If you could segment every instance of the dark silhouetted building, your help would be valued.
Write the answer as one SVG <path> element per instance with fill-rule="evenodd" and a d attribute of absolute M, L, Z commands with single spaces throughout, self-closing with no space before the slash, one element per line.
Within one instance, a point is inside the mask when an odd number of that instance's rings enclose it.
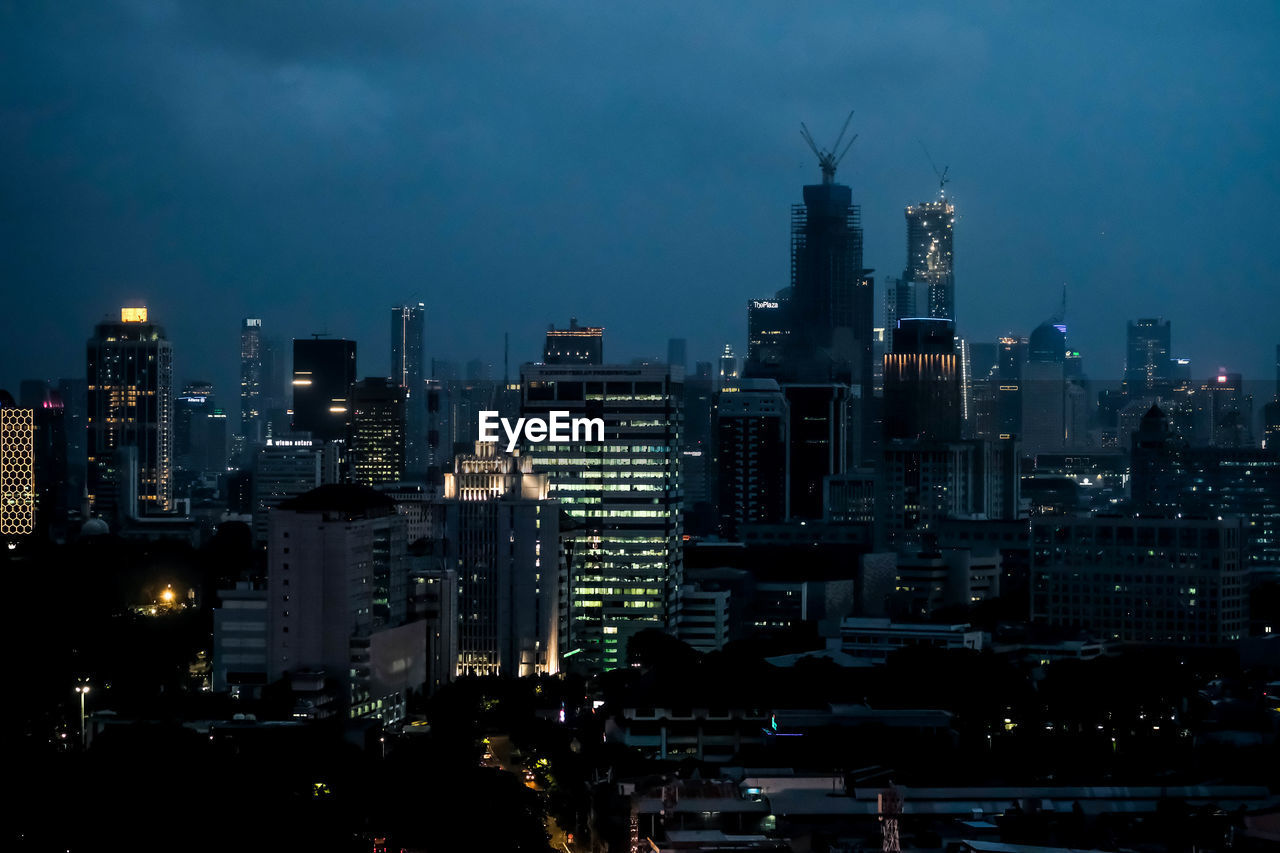
<path fill-rule="evenodd" d="M 790 518 L 804 520 L 824 518 L 823 504 L 824 482 L 827 477 L 845 473 L 851 466 L 857 445 L 858 430 L 854 422 L 856 409 L 850 386 L 842 384 L 786 384 L 781 387 L 787 404 L 788 426 L 787 506 Z"/>
<path fill-rule="evenodd" d="M 788 315 L 791 291 L 785 289 L 772 299 L 748 299 L 747 327 L 748 331 L 748 347 L 744 372 L 746 376 L 770 375 L 781 365 L 788 346 L 788 338 L 790 331 L 790 319 Z"/>
<path fill-rule="evenodd" d="M 0 537 L 9 545 L 35 534 L 37 507 L 36 458 L 36 413 L 34 408 L 18 407 L 9 392 L 0 391 Z"/>
<path fill-rule="evenodd" d="M 578 326 L 577 318 L 571 318 L 569 328 L 557 329 L 554 325 L 550 326 L 546 334 L 543 362 L 548 365 L 561 364 L 583 364 L 598 365 L 603 364 L 603 327 Z"/>
<path fill-rule="evenodd" d="M 1126 361 L 1124 379 L 1125 387 L 1130 395 L 1158 394 L 1170 376 L 1171 327 L 1169 321 L 1158 318 L 1141 318 L 1127 323 Z"/>
<path fill-rule="evenodd" d="M 391 378 L 393 383 L 405 389 L 405 457 L 404 470 L 408 478 L 419 479 L 425 475 L 429 465 L 427 445 L 426 408 L 426 369 L 424 352 L 425 305 L 421 303 L 394 307 L 391 311 Z"/>
<path fill-rule="evenodd" d="M 1045 517 L 1031 519 L 1032 543 L 1031 565 L 1032 621 L 1088 631 L 1107 639 L 1146 644 L 1213 646 L 1234 644 L 1245 636 L 1248 622 L 1248 600 L 1240 518 Z"/>
<path fill-rule="evenodd" d="M 883 421 L 886 440 L 956 441 L 962 437 L 962 403 L 959 361 L 956 353 L 952 321 L 945 319 L 913 318 L 900 320 L 892 333 L 892 351 L 885 356 Z"/>
<path fill-rule="evenodd" d="M 310 432 L 312 437 L 321 441 L 337 441 L 345 439 L 347 432 L 349 389 L 356 379 L 356 342 L 351 340 L 318 338 L 295 339 L 293 343 L 293 430 Z"/>
<path fill-rule="evenodd" d="M 788 409 L 786 399 L 776 381 L 768 379 L 742 379 L 737 385 L 723 389 L 717 396 L 715 410 L 717 503 L 720 535 L 727 539 L 736 539 L 740 525 L 758 523 L 777 524 L 787 519 L 786 495 Z"/>

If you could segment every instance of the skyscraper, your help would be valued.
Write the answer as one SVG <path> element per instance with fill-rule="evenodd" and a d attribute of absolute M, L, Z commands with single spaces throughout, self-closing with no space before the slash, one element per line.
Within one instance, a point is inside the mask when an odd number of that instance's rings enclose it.
<path fill-rule="evenodd" d="M 559 506 L 548 498 L 548 473 L 534 473 L 530 458 L 500 452 L 495 442 L 476 442 L 474 454 L 456 456 L 453 472 L 445 474 L 444 497 L 435 504 L 437 536 L 444 565 L 456 569 L 459 611 L 456 670 L 459 675 L 493 675 L 522 676 L 556 673 L 559 669 L 557 588 L 559 571 Z"/>
<path fill-rule="evenodd" d="M 405 472 L 410 478 L 424 477 L 428 466 L 426 455 L 426 425 L 424 343 L 425 305 L 420 302 L 415 305 L 395 306 L 391 311 L 391 378 L 394 383 L 406 389 L 405 408 Z"/>
<path fill-rule="evenodd" d="M 603 418 L 605 429 L 604 442 L 536 443 L 523 449 L 537 471 L 549 473 L 549 494 L 576 526 L 563 534 L 568 556 L 568 574 L 562 596 L 561 649 L 565 658 L 571 656 L 589 670 L 611 669 L 625 664 L 627 643 L 632 635 L 646 628 L 666 628 L 672 614 L 683 567 L 679 457 L 683 414 L 683 376 L 665 365 L 525 365 L 522 369 L 521 415 L 547 417 L 550 411 L 568 411 L 571 417 Z"/>
<path fill-rule="evenodd" d="M 317 338 L 295 339 L 293 343 L 293 428 L 297 431 L 308 431 L 319 441 L 335 441 L 345 439 L 347 432 L 348 405 L 347 398 L 350 387 L 356 380 L 356 341 L 341 339 Z"/>
<path fill-rule="evenodd" d="M 262 444 L 266 437 L 264 426 L 264 376 L 262 322 L 261 318 L 245 318 L 242 323 L 240 343 L 240 428 L 235 448 L 237 456 L 241 456 L 248 445 Z"/>
<path fill-rule="evenodd" d="M 863 267 L 863 240 L 859 208 L 853 204 L 850 187 L 835 183 L 834 176 L 843 151 L 838 154 L 839 138 L 831 151 L 820 151 L 806 132 L 806 139 L 818 157 L 823 183 L 803 187 L 804 204 L 793 206 L 791 232 L 791 285 L 790 332 L 782 375 L 786 381 L 809 384 L 844 383 L 853 386 L 854 416 L 846 423 L 857 437 L 852 444 L 857 462 L 873 457 L 875 416 L 873 351 L 874 341 L 874 287 L 872 271 Z M 850 436 L 841 436 L 841 445 L 850 440 Z M 816 493 L 821 494 L 821 481 L 816 483 Z M 793 402 L 792 418 L 798 413 Z M 793 498 L 792 513 L 798 510 Z"/>
<path fill-rule="evenodd" d="M 788 315 L 790 291 L 784 290 L 773 298 L 748 300 L 748 346 L 744 373 L 748 376 L 756 376 L 776 370 L 782 362 L 790 329 L 790 321 Z"/>
<path fill-rule="evenodd" d="M 947 319 L 914 318 L 900 320 L 892 333 L 891 352 L 885 356 L 884 383 L 884 429 L 886 438 L 931 441 L 955 441 L 961 438 L 962 415 L 961 374 L 955 347 L 952 321 Z"/>
<path fill-rule="evenodd" d="M 579 326 L 576 317 L 571 319 L 569 327 L 564 329 L 557 329 L 553 324 L 547 329 L 543 363 L 548 364 L 588 364 L 599 365 L 603 363 L 603 327 Z"/>
<path fill-rule="evenodd" d="M 736 540 L 741 524 L 758 523 L 780 523 L 787 518 L 786 496 L 788 406 L 784 396 L 776 381 L 769 379 L 743 379 L 736 386 L 724 389 L 716 397 L 715 420 L 719 529 L 725 539 Z"/>
<path fill-rule="evenodd" d="M 926 290 L 925 300 L 928 317 L 955 320 L 955 303 L 953 261 L 953 228 L 955 220 L 955 207 L 943 197 L 936 201 L 907 206 L 905 210 L 907 226 L 907 266 L 902 281 L 923 284 Z"/>
<path fill-rule="evenodd" d="M 172 348 L 161 327 L 149 321 L 146 307 L 124 307 L 119 322 L 106 321 L 97 325 L 94 336 L 87 343 L 88 416 L 87 431 L 88 491 L 91 512 L 104 517 L 170 510 L 172 498 L 173 443 Z"/>
<path fill-rule="evenodd" d="M 406 454 L 406 401 L 407 389 L 385 378 L 371 377 L 352 385 L 347 403 L 349 414 L 348 450 L 352 482 L 365 485 L 376 485 L 399 482 L 404 479 Z"/>
<path fill-rule="evenodd" d="M 1129 394 L 1138 396 L 1159 391 L 1160 381 L 1170 377 L 1170 360 L 1171 338 L 1170 322 L 1159 317 L 1140 319 L 1127 323 L 1126 361 L 1124 379 L 1125 387 Z"/>

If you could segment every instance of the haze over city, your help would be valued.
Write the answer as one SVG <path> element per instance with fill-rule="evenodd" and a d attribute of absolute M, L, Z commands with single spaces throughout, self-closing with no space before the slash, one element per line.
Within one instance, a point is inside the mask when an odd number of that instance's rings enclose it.
<path fill-rule="evenodd" d="M 668 336 L 688 337 L 691 361 L 745 345 L 744 302 L 789 284 L 788 211 L 819 172 L 798 131 L 802 119 L 825 146 L 851 108 L 857 140 L 838 170 L 862 210 L 866 265 L 876 269 L 878 303 L 884 278 L 904 264 L 903 205 L 936 197 L 938 180 L 921 144 L 950 178 L 946 195 L 955 202 L 957 333 L 974 342 L 1027 333 L 1055 312 L 1067 284 L 1069 341 L 1094 378 L 1118 378 L 1124 366 L 1124 319 L 1161 315 L 1172 322 L 1173 349 L 1200 379 L 1225 366 L 1250 378 L 1271 376 L 1280 295 L 1272 285 L 1275 225 L 1266 213 L 1280 203 L 1280 12 L 1273 4 L 1172 4 L 1155 17 L 1147 7 L 922 7 L 645 4 L 642 8 L 570 4 L 272 4 L 260 7 L 122 2 L 69 7 L 17 4 L 0 9 L 0 217 L 6 222 L 0 268 L 8 330 L 0 350 L 4 381 L 77 374 L 93 325 L 125 303 L 145 303 L 175 344 L 175 376 L 233 387 L 239 318 L 258 315 L 281 338 L 323 331 L 360 341 L 360 375 L 386 372 L 386 305 L 424 300 L 430 356 L 502 362 L 502 332 L 510 331 L 513 366 L 537 358 L 545 325 L 575 316 L 607 328 L 610 360 L 662 354 Z"/>

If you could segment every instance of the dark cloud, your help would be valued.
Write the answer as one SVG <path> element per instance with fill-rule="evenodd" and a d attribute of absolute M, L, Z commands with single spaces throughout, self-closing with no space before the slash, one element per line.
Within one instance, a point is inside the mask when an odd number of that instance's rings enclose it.
<path fill-rule="evenodd" d="M 1222 364 L 1268 376 L 1280 312 L 1273 262 L 1280 183 L 1280 12 L 1271 4 L 1164 4 L 1158 19 L 1148 7 L 953 5 L 898 10 L 880 4 L 302 3 L 0 4 L 0 277 L 6 321 L 0 387 L 27 376 L 83 374 L 83 343 L 95 321 L 127 299 L 145 299 L 177 344 L 179 381 L 204 375 L 231 389 L 238 318 L 258 314 L 281 337 L 324 330 L 358 339 L 362 373 L 387 370 L 387 308 L 403 298 L 423 298 L 431 307 L 431 353 L 500 358 L 502 331 L 511 331 L 515 358 L 534 357 L 544 324 L 574 315 L 607 326 L 612 356 L 663 352 L 666 336 L 690 337 L 692 356 L 707 359 L 725 342 L 743 346 L 745 300 L 786 285 L 789 206 L 818 174 L 797 132 L 802 118 L 825 140 L 852 107 L 859 137 L 840 173 L 862 205 L 868 263 L 888 275 L 904 265 L 903 204 L 931 196 L 936 184 L 917 139 L 953 174 L 960 331 L 973 340 L 1029 330 L 1055 310 L 1063 282 L 1069 283 L 1071 341 L 1095 376 L 1120 374 L 1125 318 L 1161 313 L 1173 320 L 1175 347 L 1205 376 Z"/>

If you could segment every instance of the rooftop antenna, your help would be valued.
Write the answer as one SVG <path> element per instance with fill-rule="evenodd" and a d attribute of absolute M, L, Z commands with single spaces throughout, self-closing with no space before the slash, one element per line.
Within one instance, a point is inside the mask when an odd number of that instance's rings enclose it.
<path fill-rule="evenodd" d="M 845 121 L 840 133 L 829 150 L 819 149 L 805 123 L 801 122 L 801 134 L 817 158 L 822 172 L 823 184 L 832 184 L 837 167 L 857 137 L 857 133 L 853 135 L 843 149 L 836 153 L 847 130 L 853 114 L 852 109 Z"/>
<path fill-rule="evenodd" d="M 947 177 L 949 170 L 949 166 L 945 166 L 941 172 L 937 168 L 922 140 L 918 141 L 939 181 L 939 189 L 940 199 L 945 199 L 945 184 L 951 180 Z"/>
<path fill-rule="evenodd" d="M 320 339 L 326 337 L 330 337 L 331 333 L 327 331 L 323 331 L 321 332 L 316 332 L 310 333 L 313 339 Z"/>

